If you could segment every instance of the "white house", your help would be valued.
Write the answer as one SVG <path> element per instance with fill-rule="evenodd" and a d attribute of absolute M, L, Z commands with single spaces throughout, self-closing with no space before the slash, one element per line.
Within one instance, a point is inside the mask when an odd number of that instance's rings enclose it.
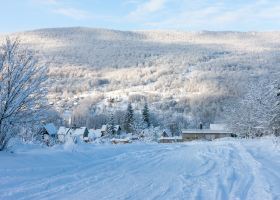
<path fill-rule="evenodd" d="M 78 139 L 78 138 L 86 142 L 89 140 L 88 136 L 89 132 L 87 128 L 86 127 L 72 128 L 60 127 L 57 133 L 58 137 L 58 140 L 63 143 L 65 140 L 67 136 L 71 136 L 74 140 Z"/>

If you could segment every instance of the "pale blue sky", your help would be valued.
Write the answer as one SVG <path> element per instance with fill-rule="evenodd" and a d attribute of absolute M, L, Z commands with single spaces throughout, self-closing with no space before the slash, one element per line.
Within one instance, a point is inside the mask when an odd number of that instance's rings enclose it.
<path fill-rule="evenodd" d="M 80 26 L 115 29 L 121 30 L 166 29 L 185 30 L 190 31 L 209 30 L 262 31 L 280 30 L 280 0 L 0 0 L 1 9 L 0 14 L 0 32 L 11 32 L 41 28 L 50 27 L 59 27 Z"/>

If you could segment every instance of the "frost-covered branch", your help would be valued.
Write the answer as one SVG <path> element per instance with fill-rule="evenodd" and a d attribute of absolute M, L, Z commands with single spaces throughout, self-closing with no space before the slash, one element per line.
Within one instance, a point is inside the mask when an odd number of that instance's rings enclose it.
<path fill-rule="evenodd" d="M 19 41 L 7 38 L 5 43 L 1 46 L 0 53 L 0 126 L 0 150 L 3 150 L 6 146 L 10 138 L 16 135 L 19 127 L 25 124 L 39 122 L 41 118 L 45 101 L 44 98 L 46 94 L 46 89 L 43 85 L 46 79 L 46 68 L 39 65 L 37 60 L 32 52 L 22 48 Z"/>

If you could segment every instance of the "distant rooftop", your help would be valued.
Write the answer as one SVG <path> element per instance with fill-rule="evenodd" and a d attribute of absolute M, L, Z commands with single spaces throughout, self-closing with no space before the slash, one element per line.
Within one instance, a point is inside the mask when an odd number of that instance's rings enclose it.
<path fill-rule="evenodd" d="M 183 129 L 182 132 L 182 134 L 229 134 L 232 132 L 225 130 L 219 130 L 203 129 Z"/>

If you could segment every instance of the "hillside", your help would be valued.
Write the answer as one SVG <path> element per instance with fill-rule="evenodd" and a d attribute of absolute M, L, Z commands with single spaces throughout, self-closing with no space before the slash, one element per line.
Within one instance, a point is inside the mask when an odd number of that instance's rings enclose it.
<path fill-rule="evenodd" d="M 74 110 L 90 110 L 96 114 L 106 112 L 112 108 L 123 110 L 127 101 L 132 101 L 135 107 L 140 109 L 145 98 L 149 102 L 151 109 L 156 115 L 162 114 L 157 121 L 163 121 L 167 118 L 179 118 L 183 126 L 190 124 L 194 125 L 199 121 L 209 122 L 222 119 L 224 106 L 237 97 L 242 95 L 249 80 L 257 80 L 262 76 L 275 73 L 280 70 L 280 32 L 274 32 L 187 32 L 165 31 L 120 31 L 101 29 L 79 28 L 62 28 L 44 29 L 12 34 L 13 38 L 18 36 L 24 45 L 37 51 L 41 57 L 42 61 L 49 63 L 49 79 L 50 89 L 49 100 L 61 113 L 70 112 Z M 107 98 L 115 98 L 113 104 L 107 105 Z"/>

